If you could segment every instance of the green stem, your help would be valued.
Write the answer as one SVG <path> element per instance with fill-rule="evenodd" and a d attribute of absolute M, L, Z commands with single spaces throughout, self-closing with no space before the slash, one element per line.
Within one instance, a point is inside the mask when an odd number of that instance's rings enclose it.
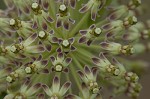
<path fill-rule="evenodd" d="M 77 77 L 77 75 L 75 71 L 76 69 L 75 70 L 74 66 L 70 66 L 70 69 L 76 83 L 81 93 L 82 90 L 81 85 L 79 82 L 79 77 Z"/>
<path fill-rule="evenodd" d="M 76 33 L 85 23 L 85 20 L 86 22 L 88 17 L 89 17 L 90 12 L 87 12 L 78 23 L 69 34 L 70 34 L 69 37 L 73 37 Z"/>
<path fill-rule="evenodd" d="M 68 81 L 70 81 L 69 76 L 70 75 L 66 75 L 67 82 Z M 69 93 L 72 93 L 72 88 L 70 88 L 69 91 Z"/>
<path fill-rule="evenodd" d="M 97 27 L 100 27 L 106 23 L 110 22 L 109 21 L 105 19 L 106 20 L 103 20 L 97 23 L 96 24 Z"/>
<path fill-rule="evenodd" d="M 92 53 L 81 47 L 78 47 L 77 49 L 77 53 L 78 52 L 83 55 L 87 57 L 89 57 L 93 55 Z"/>
<path fill-rule="evenodd" d="M 83 69 L 81 65 L 78 61 L 76 57 L 72 54 L 70 54 L 70 55 L 78 68 L 82 70 Z"/>
<path fill-rule="evenodd" d="M 97 45 L 90 44 L 92 45 L 88 46 L 84 44 L 79 44 L 81 45 L 77 45 L 81 48 L 88 49 L 96 50 L 100 49 L 100 45 L 96 44 Z"/>
<path fill-rule="evenodd" d="M 54 0 L 50 0 L 50 10 L 48 11 L 51 11 L 50 14 L 51 12 L 54 19 L 56 16 L 56 5 Z"/>
<path fill-rule="evenodd" d="M 82 53 L 77 53 L 76 56 L 81 58 L 80 59 L 80 60 L 77 61 L 85 65 L 87 64 L 90 65 L 91 63 L 90 59 L 91 61 L 91 57 L 83 55 L 80 54 Z"/>

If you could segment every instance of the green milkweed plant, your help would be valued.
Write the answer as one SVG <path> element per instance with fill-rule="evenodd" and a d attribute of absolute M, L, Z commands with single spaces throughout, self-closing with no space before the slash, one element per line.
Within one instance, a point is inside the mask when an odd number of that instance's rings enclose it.
<path fill-rule="evenodd" d="M 142 22 L 138 20 L 142 13 L 143 7 L 140 0 L 128 0 L 124 3 L 120 0 L 4 0 L 7 7 L 6 9 L 0 11 L 0 92 L 1 99 L 75 99 L 106 99 L 105 96 L 110 96 L 107 98 L 111 99 L 123 94 L 125 94 L 133 99 L 138 97 L 142 87 L 139 81 L 139 76 L 146 65 L 146 62 L 135 60 L 131 60 L 132 58 L 140 55 L 150 50 L 150 45 L 149 41 L 150 33 L 150 21 Z M 102 90 L 109 89 L 110 95 L 106 92 Z"/>

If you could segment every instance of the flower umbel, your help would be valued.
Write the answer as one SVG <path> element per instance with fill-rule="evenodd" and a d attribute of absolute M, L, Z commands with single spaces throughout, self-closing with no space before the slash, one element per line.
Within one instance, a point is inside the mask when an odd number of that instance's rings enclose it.
<path fill-rule="evenodd" d="M 140 13 L 143 9 L 143 6 L 140 0 L 127 0 L 125 4 L 118 0 L 4 0 L 7 8 L 3 9 L 0 9 L 0 99 L 2 94 L 5 95 L 1 98 L 8 99 L 101 99 L 106 95 L 112 97 L 110 98 L 116 97 L 121 94 L 125 94 L 134 99 L 138 97 L 142 87 L 138 81 L 141 76 L 139 76 L 147 66 L 147 62 L 141 60 L 139 65 L 136 60 L 139 56 L 139 54 L 150 52 L 150 45 L 149 41 L 150 33 L 150 21 L 142 22 L 140 17 Z M 108 90 L 111 86 L 110 94 L 103 92 L 103 87 Z"/>

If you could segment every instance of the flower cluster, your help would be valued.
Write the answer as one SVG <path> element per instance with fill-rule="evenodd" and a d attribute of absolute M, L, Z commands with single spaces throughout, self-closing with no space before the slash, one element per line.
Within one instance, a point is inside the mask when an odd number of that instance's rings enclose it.
<path fill-rule="evenodd" d="M 138 81 L 139 79 L 139 75 L 133 65 L 131 65 L 137 61 L 129 61 L 127 57 L 135 57 L 150 50 L 150 44 L 149 40 L 150 34 L 150 21 L 143 22 L 139 22 L 139 17 L 136 16 L 137 8 L 142 10 L 141 0 L 134 0 L 126 1 L 126 4 L 119 2 L 119 0 L 4 0 L 5 4 L 8 8 L 1 10 L 0 8 L 0 99 L 1 97 L 1 93 L 4 93 L 3 99 L 102 99 L 105 95 L 113 97 L 123 93 L 133 98 L 137 98 L 142 87 Z M 111 85 L 113 89 L 112 94 L 109 95 L 103 92 L 103 87 L 108 88 Z M 147 67 L 143 63 L 142 66 L 136 65 L 140 68 Z"/>

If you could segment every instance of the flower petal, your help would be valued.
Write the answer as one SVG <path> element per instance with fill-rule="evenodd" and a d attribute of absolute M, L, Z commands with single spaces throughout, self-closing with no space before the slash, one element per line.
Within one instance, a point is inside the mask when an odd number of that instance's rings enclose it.
<path fill-rule="evenodd" d="M 38 94 L 37 96 L 37 99 L 45 99 L 45 95 L 41 93 L 42 94 Z"/>
<path fill-rule="evenodd" d="M 69 23 L 66 19 L 63 23 L 64 28 L 67 30 L 69 30 Z"/>
<path fill-rule="evenodd" d="M 37 21 L 34 21 L 32 28 L 35 29 L 39 28 L 38 27 L 38 25 Z"/>
<path fill-rule="evenodd" d="M 79 11 L 80 13 L 84 13 L 87 12 L 90 9 L 93 4 L 93 3 L 91 3 L 91 1 L 90 1 L 86 4 L 81 9 L 79 9 Z M 93 2 L 93 1 L 92 2 Z"/>
<path fill-rule="evenodd" d="M 62 49 L 60 47 L 55 50 L 59 53 L 62 52 Z"/>
<path fill-rule="evenodd" d="M 99 55 L 100 59 L 106 59 L 106 58 L 103 53 L 100 53 Z"/>
<path fill-rule="evenodd" d="M 20 92 L 22 93 L 26 92 L 28 87 L 30 83 L 30 80 L 26 79 L 26 80 L 22 86 L 21 85 Z"/>
<path fill-rule="evenodd" d="M 49 74 L 51 72 L 47 69 L 43 69 L 39 72 L 45 74 Z"/>
<path fill-rule="evenodd" d="M 57 18 L 56 22 L 56 26 L 57 28 L 61 26 L 62 24 L 62 20 L 59 18 Z"/>
<path fill-rule="evenodd" d="M 26 46 L 27 46 L 34 42 L 38 35 L 35 33 L 33 34 L 24 41 L 23 45 Z"/>
<path fill-rule="evenodd" d="M 70 23 L 75 24 L 75 20 L 74 20 L 70 18 L 69 17 L 69 22 L 72 22 Z"/>
<path fill-rule="evenodd" d="M 67 66 L 72 62 L 72 58 L 69 57 L 65 59 L 63 63 L 65 65 L 63 66 Z"/>
<path fill-rule="evenodd" d="M 72 8 L 75 8 L 76 4 L 76 0 L 70 0 L 70 4 Z"/>
<path fill-rule="evenodd" d="M 111 31 L 107 33 L 106 36 L 108 38 L 112 37 L 112 36 L 115 34 Z"/>
<path fill-rule="evenodd" d="M 62 96 L 67 92 L 71 85 L 71 82 L 66 82 L 61 88 L 59 94 L 60 92 L 61 97 Z"/>
<path fill-rule="evenodd" d="M 91 10 L 91 18 L 94 22 L 96 20 L 97 12 L 97 6 L 93 6 Z"/>
<path fill-rule="evenodd" d="M 42 24 L 43 31 L 44 29 L 46 31 L 48 28 L 47 24 L 44 22 Z"/>
<path fill-rule="evenodd" d="M 30 14 L 30 10 L 26 5 L 25 7 L 24 5 L 23 10 L 26 14 Z"/>
<path fill-rule="evenodd" d="M 0 69 L 0 79 L 6 76 L 10 73 L 12 72 L 12 68 L 11 67 L 7 67 L 7 68 Z"/>
<path fill-rule="evenodd" d="M 48 10 L 49 6 L 49 2 L 46 0 L 40 0 L 42 1 L 42 5 L 44 9 L 44 10 Z"/>
<path fill-rule="evenodd" d="M 75 51 L 77 48 L 73 46 L 72 45 L 70 49 L 72 50 L 70 51 Z"/>
<path fill-rule="evenodd" d="M 24 54 L 20 53 L 15 56 L 15 57 L 19 59 L 25 59 L 26 57 Z"/>
<path fill-rule="evenodd" d="M 110 23 L 106 23 L 108 24 L 104 24 L 102 27 L 103 30 L 109 30 L 113 28 L 112 24 Z"/>
<path fill-rule="evenodd" d="M 81 30 L 78 32 L 82 35 L 88 34 L 86 33 L 89 31 L 86 30 Z"/>
<path fill-rule="evenodd" d="M 52 37 L 52 43 L 57 43 L 58 42 L 58 38 L 56 37 Z"/>
<path fill-rule="evenodd" d="M 79 70 L 78 72 L 77 70 L 77 72 L 82 80 L 85 82 L 88 82 L 88 80 L 84 73 L 83 72 Z"/>
<path fill-rule="evenodd" d="M 68 73 L 69 71 L 69 69 L 68 68 L 64 68 L 63 71 L 64 73 Z"/>
<path fill-rule="evenodd" d="M 52 96 L 52 92 L 49 87 L 45 84 L 43 85 L 42 86 L 42 87 L 47 95 L 50 96 Z"/>
<path fill-rule="evenodd" d="M 36 93 L 41 87 L 41 83 L 38 83 L 28 89 L 25 93 L 27 93 L 25 94 L 29 96 L 29 97 Z"/>
<path fill-rule="evenodd" d="M 84 71 L 87 77 L 88 76 L 91 74 L 91 71 L 89 67 L 87 66 L 84 67 Z"/>
<path fill-rule="evenodd" d="M 71 94 L 68 95 L 64 98 L 67 99 L 83 99 L 78 96 Z"/>
<path fill-rule="evenodd" d="M 12 9 L 14 7 L 14 3 L 13 0 L 4 0 L 5 3 L 8 8 Z"/>
<path fill-rule="evenodd" d="M 92 68 L 93 79 L 94 78 L 96 80 L 98 72 L 98 68 L 96 67 Z"/>
<path fill-rule="evenodd" d="M 48 64 L 48 60 L 44 60 L 40 61 L 41 66 L 46 66 Z"/>
<path fill-rule="evenodd" d="M 93 24 L 88 28 L 92 30 L 93 29 L 97 27 L 95 26 L 97 25 Z"/>
<path fill-rule="evenodd" d="M 41 61 L 42 57 L 41 53 L 37 59 L 35 60 L 40 61 Z"/>
<path fill-rule="evenodd" d="M 92 60 L 94 64 L 99 65 L 100 63 L 100 59 L 95 57 L 93 57 Z"/>
<path fill-rule="evenodd" d="M 78 42 L 81 43 L 85 43 L 87 39 L 86 36 L 82 36 L 79 40 Z"/>
<path fill-rule="evenodd" d="M 109 43 L 105 42 L 101 42 L 103 43 L 100 43 L 101 47 L 105 49 L 106 48 L 109 46 Z"/>
<path fill-rule="evenodd" d="M 56 75 L 53 80 L 52 86 L 52 90 L 54 93 L 58 93 L 60 88 L 60 80 Z"/>
<path fill-rule="evenodd" d="M 27 49 L 25 51 L 29 53 L 41 53 L 45 51 L 45 48 L 41 45 L 37 45 L 33 46 L 29 46 L 25 48 Z"/>
<path fill-rule="evenodd" d="M 73 44 L 75 40 L 74 38 L 69 38 L 69 40 L 68 40 L 70 44 Z"/>
<path fill-rule="evenodd" d="M 5 96 L 4 99 L 13 99 L 14 98 L 14 94 L 9 94 Z"/>
<path fill-rule="evenodd" d="M 62 53 L 58 53 L 57 57 L 57 61 L 58 60 L 62 61 L 64 58 L 64 54 Z"/>
<path fill-rule="evenodd" d="M 92 42 L 93 41 L 89 39 L 87 42 L 87 45 L 90 46 Z"/>
<path fill-rule="evenodd" d="M 47 51 L 50 52 L 52 48 L 53 47 L 49 44 L 46 44 L 45 46 Z"/>
<path fill-rule="evenodd" d="M 82 83 L 82 93 L 84 98 L 89 97 L 90 93 L 89 95 L 89 90 L 85 83 Z"/>
<path fill-rule="evenodd" d="M 50 59 L 52 63 L 53 65 L 55 61 L 56 60 L 54 56 L 51 56 Z"/>

